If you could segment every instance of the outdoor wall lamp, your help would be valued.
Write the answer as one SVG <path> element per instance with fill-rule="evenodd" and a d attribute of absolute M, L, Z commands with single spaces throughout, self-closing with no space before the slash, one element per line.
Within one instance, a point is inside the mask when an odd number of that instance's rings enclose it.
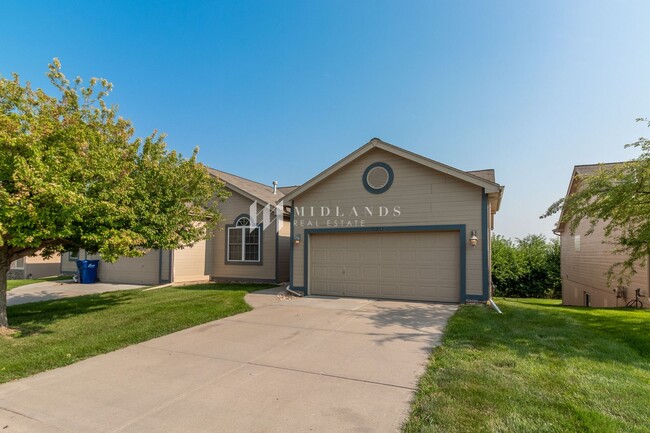
<path fill-rule="evenodd" d="M 476 230 L 472 230 L 470 234 L 471 234 L 469 241 L 473 248 L 474 247 L 477 245 L 478 241 L 477 233 Z"/>
<path fill-rule="evenodd" d="M 294 237 L 294 241 L 296 245 L 300 244 L 301 240 L 301 236 L 300 234 L 296 234 Z"/>

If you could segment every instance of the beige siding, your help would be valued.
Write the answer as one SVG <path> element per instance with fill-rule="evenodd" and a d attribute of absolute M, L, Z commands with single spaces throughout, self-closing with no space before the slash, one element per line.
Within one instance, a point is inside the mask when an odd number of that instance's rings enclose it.
<path fill-rule="evenodd" d="M 114 263 L 108 263 L 100 260 L 98 277 L 101 282 L 112 283 L 155 285 L 159 283 L 160 266 L 160 250 L 154 250 L 141 257 L 133 258 L 120 258 Z M 100 259 L 99 256 L 90 256 L 89 254 L 88 259 Z"/>
<path fill-rule="evenodd" d="M 244 279 L 271 280 L 275 281 L 276 277 L 275 248 L 275 237 L 276 233 L 274 225 L 263 230 L 262 241 L 262 264 L 226 264 L 226 234 L 225 225 L 234 223 L 235 219 L 242 214 L 249 214 L 252 201 L 236 192 L 231 191 L 232 195 L 223 203 L 218 206 L 222 214 L 223 219 L 211 240 L 211 277 L 219 279 Z M 262 212 L 262 207 L 258 205 L 258 212 Z M 261 214 L 257 220 L 261 221 Z"/>
<path fill-rule="evenodd" d="M 289 262 L 291 241 L 290 238 L 290 227 L 291 229 L 290 221 L 286 219 L 281 230 L 278 234 L 278 272 L 277 281 L 281 281 L 284 282 L 289 280 Z"/>
<path fill-rule="evenodd" d="M 70 253 L 63 253 L 61 257 L 61 263 L 60 268 L 62 273 L 76 273 L 77 271 L 76 259 L 72 260 L 70 258 Z M 84 259 L 84 254 L 83 249 L 79 254 L 79 258 Z"/>
<path fill-rule="evenodd" d="M 588 292 L 591 296 L 591 307 L 617 307 L 616 289 L 617 285 L 615 281 L 608 287 L 606 274 L 611 265 L 625 259 L 613 253 L 614 246 L 603 242 L 605 239 L 601 223 L 592 234 L 585 236 L 589 226 L 588 222 L 584 222 L 577 229 L 575 235 L 571 234 L 568 228 L 561 234 L 561 267 L 563 304 L 584 306 L 584 293 Z M 644 268 L 639 267 L 639 271 L 628 285 L 627 300 L 634 298 L 634 289 L 641 288 L 642 294 L 648 295 L 648 278 L 647 264 Z M 575 247 L 576 241 L 575 236 L 579 236 L 579 252 Z M 618 306 L 622 304 L 624 300 L 618 299 Z M 644 304 L 650 305 L 647 299 L 643 299 Z"/>
<path fill-rule="evenodd" d="M 466 294 L 471 295 L 482 295 L 482 252 L 481 243 L 490 240 L 489 233 L 481 233 L 481 215 L 482 193 L 481 188 L 379 149 L 374 149 L 357 159 L 295 199 L 294 210 L 303 210 L 309 214 L 313 205 L 316 216 L 294 216 L 294 235 L 300 235 L 304 240 L 304 230 L 310 228 L 324 228 L 331 227 L 340 220 L 352 220 L 365 227 L 392 226 L 450 225 L 466 224 L 467 238 L 472 230 L 476 230 L 480 240 L 477 248 L 467 247 L 466 260 Z M 362 183 L 362 175 L 367 166 L 375 162 L 387 162 L 394 171 L 394 181 L 390 189 L 382 194 L 372 194 L 366 191 Z M 304 287 L 304 242 L 294 246 L 293 271 L 293 283 L 295 287 Z M 320 217 L 320 206 L 328 206 L 334 214 L 336 205 L 346 215 L 342 218 L 334 216 Z M 388 216 L 381 217 L 377 215 L 377 208 L 384 205 L 388 210 Z M 362 215 L 365 206 L 372 207 L 375 211 L 371 217 Z M 357 217 L 348 215 L 353 205 L 362 216 Z M 392 213 L 395 206 L 400 208 L 399 215 Z"/>
<path fill-rule="evenodd" d="M 161 251 L 160 270 L 160 283 L 167 283 L 172 282 L 172 261 L 173 251 L 166 250 Z"/>
<path fill-rule="evenodd" d="M 25 258 L 25 276 L 28 278 L 37 278 L 60 275 L 60 268 L 61 258 L 58 254 L 50 258 L 46 259 L 39 255 L 28 257 Z"/>
<path fill-rule="evenodd" d="M 206 271 L 206 241 L 200 241 L 191 247 L 175 250 L 173 256 L 173 266 L 174 270 L 173 275 L 175 283 L 194 281 L 200 281 L 210 279 Z"/>

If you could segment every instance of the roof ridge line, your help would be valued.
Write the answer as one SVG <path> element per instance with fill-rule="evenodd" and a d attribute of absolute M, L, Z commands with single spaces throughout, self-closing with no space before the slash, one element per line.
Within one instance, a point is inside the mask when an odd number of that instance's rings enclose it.
<path fill-rule="evenodd" d="M 243 177 L 243 176 L 238 175 L 228 172 L 210 167 L 207 167 L 212 170 L 226 174 L 244 180 L 258 184 L 258 185 L 266 187 L 272 189 L 272 185 L 268 185 L 258 181 Z"/>

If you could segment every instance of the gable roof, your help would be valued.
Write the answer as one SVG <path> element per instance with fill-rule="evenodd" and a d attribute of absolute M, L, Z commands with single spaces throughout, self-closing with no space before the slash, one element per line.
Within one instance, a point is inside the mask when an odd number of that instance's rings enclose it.
<path fill-rule="evenodd" d="M 378 138 L 374 138 L 367 143 L 297 188 L 284 196 L 284 200 L 290 200 L 307 191 L 315 185 L 366 153 L 375 148 L 397 155 L 459 179 L 484 188 L 487 193 L 497 193 L 500 197 L 503 190 L 502 186 L 494 182 L 494 170 L 483 170 L 472 172 L 466 172 L 438 162 L 393 145 L 385 142 Z"/>
<path fill-rule="evenodd" d="M 273 186 L 267 185 L 225 172 L 214 169 L 208 167 L 208 172 L 225 183 L 227 187 L 239 193 L 252 200 L 262 202 L 265 204 L 274 204 L 279 200 L 283 198 L 285 194 L 280 187 L 278 187 L 275 195 L 273 192 Z M 284 187 L 288 188 L 292 187 Z"/>
<path fill-rule="evenodd" d="M 569 184 L 566 193 L 565 198 L 572 194 L 577 186 L 576 181 L 579 175 L 580 176 L 588 175 L 602 169 L 612 168 L 619 165 L 624 164 L 624 162 L 614 162 L 610 163 L 585 164 L 574 166 Z M 556 235 L 562 232 L 565 224 L 560 222 L 564 213 L 564 208 L 562 208 L 559 218 L 554 229 L 552 230 Z"/>

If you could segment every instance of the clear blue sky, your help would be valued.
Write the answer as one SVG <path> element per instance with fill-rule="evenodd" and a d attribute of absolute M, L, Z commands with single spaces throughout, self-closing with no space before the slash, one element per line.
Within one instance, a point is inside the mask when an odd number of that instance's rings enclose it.
<path fill-rule="evenodd" d="M 514 238 L 537 232 L 549 236 L 554 221 L 537 219 L 547 206 L 565 193 L 573 164 L 626 160 L 636 155 L 622 146 L 649 132 L 635 117 L 650 116 L 650 55 L 649 1 L 272 1 L 169 2 L 161 0 L 113 2 L 3 2 L 0 32 L 0 75 L 16 72 L 36 86 L 45 86 L 47 65 L 53 57 L 59 57 L 68 76 L 105 77 L 116 86 L 108 101 L 119 104 L 123 116 L 132 119 L 140 136 L 157 129 L 167 133 L 169 146 L 189 156 L 193 146 L 200 146 L 200 159 L 210 166 L 267 183 L 277 178 L 281 185 L 302 183 L 374 137 L 464 170 L 495 168 L 498 182 L 507 186 L 502 208 L 496 219 L 496 232 Z"/>

